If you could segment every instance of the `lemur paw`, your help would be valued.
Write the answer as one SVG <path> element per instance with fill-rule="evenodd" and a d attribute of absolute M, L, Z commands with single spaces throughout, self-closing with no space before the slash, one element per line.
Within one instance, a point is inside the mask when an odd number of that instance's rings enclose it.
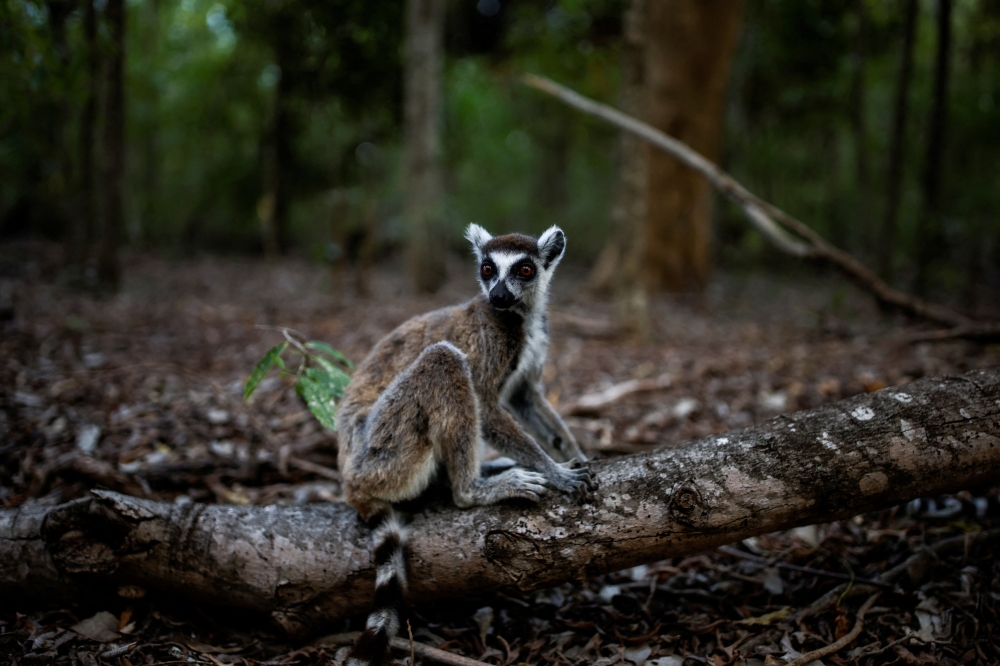
<path fill-rule="evenodd" d="M 524 499 L 534 502 L 538 502 L 541 496 L 548 492 L 546 476 L 538 473 L 519 468 L 513 468 L 502 473 L 495 478 L 506 486 L 508 497 Z"/>
<path fill-rule="evenodd" d="M 561 471 L 556 475 L 551 476 L 548 481 L 550 485 L 565 493 L 569 494 L 579 499 L 586 499 L 597 489 L 597 485 L 587 467 L 574 462 L 557 464 Z"/>

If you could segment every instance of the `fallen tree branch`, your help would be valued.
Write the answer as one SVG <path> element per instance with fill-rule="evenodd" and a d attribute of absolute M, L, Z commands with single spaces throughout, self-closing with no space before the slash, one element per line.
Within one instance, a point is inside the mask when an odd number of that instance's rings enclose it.
<path fill-rule="evenodd" d="M 946 377 L 931 378 L 777 418 L 751 429 L 701 439 L 682 446 L 591 463 L 600 487 L 592 499 L 579 505 L 553 492 L 538 505 L 510 504 L 464 510 L 439 506 L 414 516 L 410 527 L 410 596 L 417 600 L 509 589 L 539 589 L 661 559 L 706 550 L 766 532 L 850 517 L 926 495 L 935 495 L 1000 482 L 1000 368 Z M 124 584 L 195 601 L 265 612 L 293 636 L 316 632 L 338 618 L 367 611 L 375 584 L 367 531 L 347 505 L 249 506 L 162 503 L 96 490 L 90 496 L 55 507 L 33 505 L 0 512 L 0 561 L 18 564 L 0 567 L 0 598 L 53 602 L 114 591 Z"/>
<path fill-rule="evenodd" d="M 558 99 L 571 107 L 612 124 L 645 140 L 704 176 L 712 186 L 740 207 L 754 227 L 777 248 L 792 256 L 825 260 L 869 291 L 882 303 L 917 317 L 948 326 L 952 329 L 951 337 L 980 338 L 1000 338 L 1000 322 L 977 322 L 955 311 L 894 289 L 853 256 L 829 243 L 806 224 L 753 194 L 715 164 L 682 142 L 651 126 L 614 108 L 587 98 L 547 78 L 527 73 L 523 78 L 525 84 Z"/>

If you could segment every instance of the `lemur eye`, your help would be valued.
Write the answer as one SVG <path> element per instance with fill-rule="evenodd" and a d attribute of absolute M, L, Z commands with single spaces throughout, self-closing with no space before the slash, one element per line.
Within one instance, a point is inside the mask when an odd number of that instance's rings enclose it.
<path fill-rule="evenodd" d="M 483 277 L 489 277 L 493 275 L 493 269 L 492 265 L 488 264 L 483 264 L 481 267 L 481 273 Z"/>
<path fill-rule="evenodd" d="M 527 278 L 532 276 L 534 272 L 533 268 L 529 265 L 525 264 L 520 267 L 519 271 L 519 275 L 522 277 Z"/>

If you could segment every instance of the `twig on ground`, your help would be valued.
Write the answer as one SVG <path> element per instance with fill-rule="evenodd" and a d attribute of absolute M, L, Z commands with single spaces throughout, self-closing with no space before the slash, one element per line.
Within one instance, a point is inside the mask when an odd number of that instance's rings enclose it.
<path fill-rule="evenodd" d="M 637 393 L 653 391 L 668 388 L 672 382 L 672 377 L 668 374 L 664 374 L 654 379 L 630 380 L 616 384 L 600 392 L 585 394 L 575 401 L 567 404 L 560 410 L 564 415 L 570 416 L 575 415 L 594 414 L 626 397 Z"/>
<path fill-rule="evenodd" d="M 856 577 L 846 574 L 800 566 L 785 562 L 776 562 L 772 565 L 767 559 L 753 554 L 743 552 L 729 546 L 722 546 L 716 550 L 731 556 L 750 561 L 766 566 L 772 566 L 796 572 L 848 581 L 858 584 L 866 584 L 889 589 L 895 587 L 890 583 L 874 579 Z"/>
<path fill-rule="evenodd" d="M 122 656 L 133 650 L 138 643 L 134 641 L 131 643 L 104 651 L 99 654 L 99 657 L 103 659 L 109 659 Z"/>
<path fill-rule="evenodd" d="M 415 666 L 415 647 L 413 637 L 412 628 L 409 619 L 407 619 L 407 629 L 409 642 L 410 652 L 410 666 Z"/>
<path fill-rule="evenodd" d="M 450 666 L 487 666 L 485 662 L 454 654 L 427 645 L 419 642 L 413 641 L 411 636 L 410 640 L 399 638 L 392 638 L 389 645 L 394 649 L 406 652 L 412 650 L 414 654 Z M 326 636 L 316 641 L 315 645 L 353 645 L 361 632 L 346 632 Z"/>
<path fill-rule="evenodd" d="M 921 318 L 963 331 L 961 337 L 1000 338 L 1000 322 L 976 322 L 953 310 L 895 290 L 853 256 L 829 243 L 804 223 L 753 194 L 712 162 L 677 139 L 610 106 L 596 102 L 546 78 L 527 73 L 522 79 L 525 84 L 554 97 L 572 107 L 610 123 L 647 141 L 704 176 L 712 186 L 741 207 L 753 226 L 779 249 L 796 257 L 819 259 L 829 262 L 870 292 L 882 303 Z M 786 229 L 791 230 L 798 238 L 793 237 Z"/>
<path fill-rule="evenodd" d="M 822 648 L 817 649 L 804 654 L 790 662 L 786 666 L 804 666 L 804 665 L 838 651 L 845 647 L 855 640 L 861 632 L 863 625 L 863 619 L 865 615 L 880 595 L 880 591 L 871 595 L 865 602 L 858 611 L 855 624 L 851 631 L 836 641 Z"/>
<path fill-rule="evenodd" d="M 880 575 L 877 579 L 883 583 L 893 582 L 902 574 L 921 565 L 931 558 L 935 558 L 959 547 L 966 549 L 972 545 L 989 542 L 1000 538 L 1000 529 L 992 529 L 974 533 L 961 535 L 943 540 L 930 547 L 921 549 L 909 557 L 905 561 Z M 795 622 L 799 622 L 824 610 L 834 604 L 845 592 L 850 596 L 874 591 L 874 586 L 867 584 L 855 585 L 848 591 L 848 584 L 841 584 L 821 596 L 809 606 L 800 610 L 789 619 Z"/>
<path fill-rule="evenodd" d="M 343 480 L 339 472 L 330 468 L 295 456 L 289 455 L 287 458 L 287 462 L 290 466 L 295 467 L 303 471 L 312 473 L 325 478 L 339 482 Z"/>

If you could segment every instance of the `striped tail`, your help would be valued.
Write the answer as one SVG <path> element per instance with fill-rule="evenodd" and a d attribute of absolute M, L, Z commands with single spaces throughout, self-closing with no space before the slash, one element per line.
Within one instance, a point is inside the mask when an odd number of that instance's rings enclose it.
<path fill-rule="evenodd" d="M 405 551 L 406 530 L 394 512 L 390 510 L 373 533 L 373 541 L 376 570 L 376 582 L 372 612 L 368 617 L 366 627 L 351 650 L 347 660 L 347 666 L 383 666 L 387 661 L 390 640 L 395 637 L 399 629 L 399 619 L 403 595 L 407 585 Z"/>
<path fill-rule="evenodd" d="M 907 514 L 922 516 L 933 519 L 952 519 L 963 517 L 972 519 L 994 517 L 1000 517 L 1000 497 L 992 496 L 988 497 L 974 497 L 970 500 L 960 499 L 955 497 L 929 498 L 920 498 L 907 503 Z"/>

